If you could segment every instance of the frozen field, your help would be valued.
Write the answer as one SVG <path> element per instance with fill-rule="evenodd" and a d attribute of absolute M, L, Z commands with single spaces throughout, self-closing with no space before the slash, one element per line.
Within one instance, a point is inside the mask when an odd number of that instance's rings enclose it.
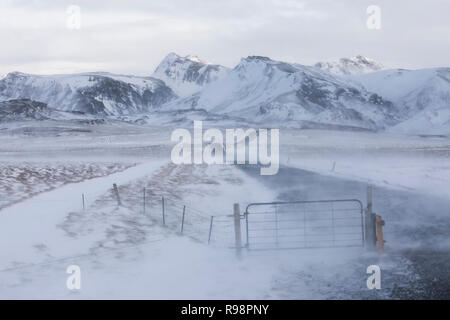
<path fill-rule="evenodd" d="M 62 128 L 53 124 L 52 136 L 31 124 L 0 128 L 1 197 L 14 195 L 18 202 L 0 209 L 0 298 L 114 298 L 164 299 L 189 298 L 249 299 L 254 298 L 312 299 L 367 298 L 449 298 L 449 268 L 450 139 L 445 137 L 425 137 L 353 132 L 306 130 L 282 130 L 280 135 L 282 168 L 277 176 L 259 176 L 253 168 L 229 166 L 176 166 L 170 162 L 170 136 L 172 129 L 154 126 L 146 127 L 114 123 L 96 126 L 66 125 Z M 239 203 L 242 211 L 247 203 L 278 200 L 308 200 L 350 197 L 365 201 L 365 188 L 368 183 L 375 185 L 373 209 L 385 219 L 386 254 L 382 256 L 366 252 L 362 248 L 253 252 L 245 252 L 241 260 L 236 259 L 232 245 L 232 221 L 226 216 L 232 213 L 233 203 Z M 377 263 L 382 269 L 382 290 L 370 291 L 366 288 L 366 266 Z M 82 290 L 68 291 L 66 267 L 73 264 L 80 265 L 82 274 Z M 180 224 L 183 206 L 187 207 L 184 233 L 180 235 Z M 216 217 L 210 245 L 207 244 L 211 215 Z M 122 205 L 118 206 L 111 186 L 117 183 Z M 165 227 L 162 218 L 162 197 L 165 198 Z M 25 176 L 29 184 L 18 178 L 28 170 L 33 173 Z M 81 194 L 85 195 L 85 210 L 81 205 Z"/>
<path fill-rule="evenodd" d="M 63 163 L 52 162 L 48 163 L 42 162 L 2 162 L 0 165 L 0 193 L 2 197 L 0 199 L 0 209 L 41 193 L 49 191 L 69 183 L 73 183 L 108 175 L 112 173 L 122 171 L 133 165 L 125 163 L 94 163 L 72 162 L 67 161 Z"/>
<path fill-rule="evenodd" d="M 281 152 L 282 161 L 285 165 L 312 171 L 331 176 L 352 179 L 389 188 L 413 191 L 446 198 L 450 198 L 450 138 L 442 136 L 410 136 L 385 133 L 351 132 L 342 132 L 307 130 L 285 131 L 281 140 L 282 147 Z"/>

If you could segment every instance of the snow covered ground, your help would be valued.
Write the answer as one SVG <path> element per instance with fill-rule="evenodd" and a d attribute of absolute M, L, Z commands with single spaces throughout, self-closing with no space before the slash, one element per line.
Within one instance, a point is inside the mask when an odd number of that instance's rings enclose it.
<path fill-rule="evenodd" d="M 297 298 L 401 298 L 398 287 L 418 292 L 413 285 L 418 276 L 415 264 L 403 254 L 404 246 L 397 246 L 397 241 L 417 231 L 417 223 L 428 223 L 427 231 L 439 220 L 440 244 L 447 238 L 445 230 L 449 219 L 444 209 L 448 202 L 427 208 L 428 197 L 419 198 L 425 211 L 416 202 L 411 202 L 413 215 L 404 217 L 388 211 L 406 202 L 403 192 L 411 192 L 444 199 L 449 197 L 449 139 L 444 137 L 425 137 L 378 133 L 308 130 L 282 130 L 280 136 L 283 177 L 272 181 L 232 166 L 176 166 L 170 162 L 170 128 L 113 123 L 93 126 L 70 124 L 70 128 L 85 128 L 69 135 L 51 136 L 32 129 L 42 126 L 27 122 L 28 132 L 23 135 L 23 125 L 3 125 L 0 136 L 0 159 L 9 165 L 14 161 L 20 169 L 27 162 L 46 164 L 41 168 L 59 163 L 122 163 L 137 164 L 122 171 L 78 182 L 69 178 L 66 183 L 0 210 L 0 299 L 61 298 L 65 299 L 98 298 L 208 299 Z M 386 236 L 391 253 L 381 256 L 365 252 L 362 248 L 308 250 L 277 252 L 246 252 L 240 261 L 232 249 L 232 223 L 226 215 L 231 214 L 233 203 L 239 203 L 242 210 L 247 203 L 280 199 L 289 193 L 289 199 L 304 196 L 320 198 L 334 195 L 333 190 L 345 191 L 338 177 L 361 181 L 346 190 L 362 200 L 366 181 L 381 188 L 377 194 L 390 197 L 386 204 L 376 199 L 387 221 Z M 366 266 L 378 263 L 385 272 L 383 285 L 388 290 L 368 291 L 366 287 Z M 81 267 L 82 290 L 68 291 L 66 267 L 73 264 Z M 294 168 L 302 168 L 335 177 L 304 176 Z M 218 217 L 213 229 L 211 245 L 207 245 L 210 215 Z M 117 183 L 123 204 L 119 207 L 111 190 L 112 183 Z M 183 205 L 187 207 L 184 235 L 179 232 Z M 162 220 L 162 196 L 166 200 L 165 227 Z M 435 264 L 439 270 L 445 268 L 440 253 Z M 299 193 L 295 188 L 303 190 L 314 184 L 314 191 Z M 81 193 L 86 195 L 86 209 L 81 208 Z M 144 186 L 146 191 L 146 205 L 144 213 L 143 200 Z M 412 248 L 426 242 L 419 238 Z"/>
<path fill-rule="evenodd" d="M 384 133 L 373 133 L 334 131 L 303 130 L 282 132 L 281 147 L 282 164 L 332 176 L 357 180 L 389 188 L 413 191 L 441 197 L 450 198 L 450 138 L 444 137 L 422 136 L 413 136 Z"/>
<path fill-rule="evenodd" d="M 110 176 L 67 186 L 36 197 L 2 211 L 1 220 L 2 242 L 10 245 L 1 252 L 1 278 L 0 297 L 5 298 L 183 298 L 252 298 L 256 294 L 262 297 L 269 292 L 274 266 L 265 267 L 255 262 L 250 265 L 236 260 L 233 251 L 227 248 L 230 243 L 217 241 L 217 247 L 205 246 L 210 215 L 223 216 L 233 211 L 230 199 L 243 203 L 247 201 L 260 201 L 274 196 L 272 192 L 259 186 L 234 167 L 192 167 L 178 168 L 172 164 L 161 166 L 161 162 L 149 162 Z M 131 193 L 141 191 L 142 184 L 148 187 L 152 195 L 162 195 L 193 207 L 200 207 L 205 219 L 190 220 L 192 213 L 188 208 L 185 237 L 181 237 L 169 222 L 167 227 L 161 226 L 161 210 L 158 201 L 150 197 L 146 215 L 142 211 L 141 202 L 127 201 L 126 189 Z M 83 288 L 78 294 L 74 294 L 65 287 L 65 268 L 70 264 L 79 264 L 86 275 Z M 124 206 L 119 207 L 113 202 L 105 203 L 109 188 L 113 182 L 119 183 Z M 86 211 L 79 210 L 79 198 L 71 195 L 77 195 L 84 190 L 90 190 L 86 198 L 99 200 L 90 200 Z M 166 213 L 167 222 L 172 221 L 182 213 L 175 212 L 168 206 Z M 220 223 L 215 225 L 218 234 L 223 230 Z M 243 281 L 245 279 L 246 289 L 242 289 Z M 112 282 L 111 278 L 117 278 L 117 283 Z M 144 274 L 150 274 L 142 282 Z M 13 233 L 8 230 L 20 229 Z M 51 202 L 51 208 L 45 207 Z"/>
<path fill-rule="evenodd" d="M 67 161 L 63 163 L 21 162 L 17 163 L 11 162 L 2 162 L 0 166 L 0 209 L 7 206 L 38 194 L 44 192 L 60 187 L 68 183 L 72 183 L 103 176 L 108 175 L 115 172 L 122 171 L 131 166 L 133 164 L 105 163 L 94 163 L 72 162 Z"/>

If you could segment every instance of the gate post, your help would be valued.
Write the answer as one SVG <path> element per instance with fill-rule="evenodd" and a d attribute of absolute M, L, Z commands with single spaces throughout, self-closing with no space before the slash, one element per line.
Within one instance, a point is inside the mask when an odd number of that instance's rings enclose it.
<path fill-rule="evenodd" d="M 234 213 L 234 220 L 235 238 L 236 254 L 239 259 L 241 256 L 242 240 L 241 235 L 241 231 L 240 212 L 240 208 L 238 203 L 235 203 L 233 207 Z"/>
<path fill-rule="evenodd" d="M 367 189 L 367 207 L 365 211 L 365 241 L 367 248 L 372 249 L 374 249 L 376 245 L 376 216 L 373 212 L 372 191 L 372 186 L 368 186 Z"/>
<path fill-rule="evenodd" d="M 384 243 L 385 243 L 383 235 L 383 231 L 382 229 L 385 224 L 385 223 L 381 216 L 377 215 L 376 216 L 376 230 L 377 248 L 379 253 L 382 254 L 384 251 Z"/>

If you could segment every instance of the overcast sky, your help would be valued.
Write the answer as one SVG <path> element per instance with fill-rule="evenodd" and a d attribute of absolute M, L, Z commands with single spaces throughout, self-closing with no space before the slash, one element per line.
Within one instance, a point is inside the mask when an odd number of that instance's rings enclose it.
<path fill-rule="evenodd" d="M 143 75 L 149 75 L 169 51 L 182 55 L 195 54 L 208 61 L 232 67 L 243 57 L 250 55 L 263 55 L 279 60 L 309 64 L 362 54 L 375 59 L 390 67 L 417 68 L 439 66 L 450 66 L 450 0 L 208 0 L 0 0 L 0 74 L 16 71 L 45 74 L 93 71 L 107 71 Z M 365 24 L 369 16 L 366 11 L 368 5 L 378 5 L 381 10 L 381 30 L 369 30 Z M 66 11 L 71 4 L 81 8 L 81 28 L 77 30 L 67 28 L 69 15 Z"/>

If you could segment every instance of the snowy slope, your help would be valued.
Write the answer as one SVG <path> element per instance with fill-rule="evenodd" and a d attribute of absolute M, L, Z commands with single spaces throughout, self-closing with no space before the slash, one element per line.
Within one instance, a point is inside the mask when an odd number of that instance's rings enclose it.
<path fill-rule="evenodd" d="M 202 60 L 196 56 L 190 56 L 182 57 L 174 53 L 169 53 L 163 60 L 156 69 L 152 76 L 162 80 L 180 96 L 186 96 L 202 89 L 202 87 L 223 77 L 228 72 L 228 68 L 219 65 L 211 64 Z"/>
<path fill-rule="evenodd" d="M 163 106 L 165 110 L 192 109 L 203 109 L 213 113 L 245 118 L 250 121 L 267 124 L 301 126 L 328 125 L 347 126 L 371 129 L 380 129 L 397 123 L 395 107 L 389 102 L 357 85 L 351 84 L 347 80 L 336 77 L 317 68 L 275 61 L 265 57 L 253 56 L 244 59 L 224 77 L 206 86 L 202 91 L 183 99 L 176 100 Z"/>
<path fill-rule="evenodd" d="M 95 120 L 94 116 L 85 115 L 80 113 L 72 112 L 66 112 L 48 108 L 47 104 L 27 99 L 12 99 L 14 100 L 0 101 L 0 122 L 22 121 L 43 120 L 87 120 L 85 121 Z"/>
<path fill-rule="evenodd" d="M 26 99 L 19 100 L 13 100 L 0 102 L 0 121 L 20 120 L 29 119 L 34 119 L 39 120 L 48 119 L 49 111 L 46 104 Z"/>
<path fill-rule="evenodd" d="M 380 71 L 375 73 L 353 76 L 352 79 L 359 82 L 369 90 L 377 93 L 384 98 L 391 100 L 398 106 L 401 113 L 407 119 L 390 130 L 409 133 L 450 134 L 450 68 L 429 68 L 431 69 L 409 70 L 404 70 L 400 69 Z"/>
<path fill-rule="evenodd" d="M 352 58 L 342 58 L 338 61 L 328 62 L 319 62 L 314 66 L 320 69 L 335 75 L 344 75 L 363 74 L 381 70 L 384 66 L 382 64 L 372 59 L 359 55 L 357 56 Z"/>
<path fill-rule="evenodd" d="M 174 92 L 160 80 L 149 77 L 141 77 L 117 75 L 106 73 L 88 73 L 68 75 L 55 75 L 43 76 L 12 72 L 0 81 L 0 100 L 23 99 L 30 99 L 48 104 L 49 108 L 67 111 L 79 111 L 93 114 L 114 115 L 131 114 L 145 112 L 175 98 Z"/>

